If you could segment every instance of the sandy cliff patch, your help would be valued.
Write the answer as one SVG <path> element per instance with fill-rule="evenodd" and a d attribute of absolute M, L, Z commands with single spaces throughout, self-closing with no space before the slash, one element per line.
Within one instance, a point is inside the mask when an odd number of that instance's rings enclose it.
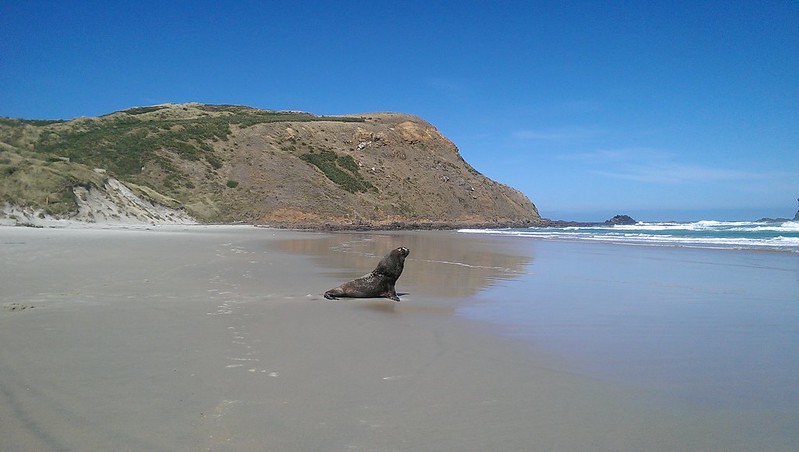
<path fill-rule="evenodd" d="M 108 178 L 103 188 L 78 186 L 73 188 L 77 210 L 63 217 L 56 217 L 45 214 L 42 210 L 5 203 L 0 211 L 0 224 L 25 225 L 40 227 L 66 225 L 73 222 L 119 224 L 192 224 L 197 222 L 182 210 L 171 208 L 141 197 L 137 195 L 121 182 L 113 178 Z"/>

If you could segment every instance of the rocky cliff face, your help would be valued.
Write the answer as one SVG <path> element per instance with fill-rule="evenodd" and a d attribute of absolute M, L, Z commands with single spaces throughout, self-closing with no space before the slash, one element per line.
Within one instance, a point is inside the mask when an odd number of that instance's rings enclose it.
<path fill-rule="evenodd" d="M 534 224 L 541 220 L 534 204 L 517 190 L 486 178 L 462 159 L 455 145 L 431 125 L 418 117 L 402 114 L 378 113 L 341 117 L 321 117 L 299 112 L 274 112 L 235 106 L 185 104 L 135 108 L 96 118 L 79 118 L 65 123 L 0 119 L 0 169 L 6 180 L 0 187 L 0 195 L 7 204 L 67 217 L 78 214 L 80 197 L 90 190 L 109 192 L 109 176 L 117 179 L 143 199 L 182 211 L 203 222 L 246 222 L 281 226 L 384 227 Z M 56 185 L 41 179 L 54 171 L 61 176 Z"/>

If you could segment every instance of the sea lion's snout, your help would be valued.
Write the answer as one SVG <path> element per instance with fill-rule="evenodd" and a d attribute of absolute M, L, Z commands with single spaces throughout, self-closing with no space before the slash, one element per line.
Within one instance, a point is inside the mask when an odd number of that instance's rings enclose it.
<path fill-rule="evenodd" d="M 399 251 L 403 257 L 407 257 L 409 255 L 410 251 L 408 248 L 404 247 L 401 247 L 398 249 Z"/>

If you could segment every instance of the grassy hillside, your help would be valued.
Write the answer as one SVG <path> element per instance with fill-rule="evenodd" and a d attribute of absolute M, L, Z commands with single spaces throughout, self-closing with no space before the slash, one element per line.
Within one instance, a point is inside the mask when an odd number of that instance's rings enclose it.
<path fill-rule="evenodd" d="M 57 216 L 63 216 L 74 210 L 76 206 L 72 190 L 77 187 L 101 186 L 104 177 L 83 165 L 70 163 L 57 159 L 53 160 L 25 157 L 13 152 L 3 151 L 0 155 L 0 201 L 25 207 L 30 206 L 41 210 L 48 215 Z"/>
<path fill-rule="evenodd" d="M 231 125 L 242 128 L 257 124 L 273 122 L 338 121 L 364 121 L 356 117 L 326 118 L 299 112 L 275 112 L 236 106 L 219 106 L 196 104 L 183 106 L 158 106 L 133 108 L 97 118 L 83 118 L 72 121 L 31 121 L 0 118 L 0 127 L 7 126 L 6 133 L 0 133 L 0 139 L 8 144 L 35 152 L 41 158 L 65 157 L 75 162 L 108 170 L 122 178 L 139 174 L 146 161 L 162 159 L 157 152 L 163 150 L 173 152 L 181 158 L 194 161 L 202 159 L 216 169 L 222 164 L 213 152 L 213 143 L 227 140 L 231 133 Z M 21 127 L 29 132 L 13 134 L 14 130 Z"/>
<path fill-rule="evenodd" d="M 454 145 L 426 122 L 410 115 L 388 114 L 324 117 L 301 112 L 270 111 L 230 105 L 180 104 L 133 108 L 94 118 L 79 118 L 68 121 L 40 121 L 0 118 L 0 170 L 4 176 L 0 189 L 0 199 L 9 203 L 39 208 L 56 215 L 69 215 L 73 187 L 79 186 L 101 187 L 105 174 L 181 203 L 193 216 L 205 221 L 222 222 L 235 221 L 304 224 L 328 223 L 333 224 L 404 222 L 502 222 L 534 221 L 539 217 L 534 206 L 521 193 L 485 178 L 463 161 Z"/>

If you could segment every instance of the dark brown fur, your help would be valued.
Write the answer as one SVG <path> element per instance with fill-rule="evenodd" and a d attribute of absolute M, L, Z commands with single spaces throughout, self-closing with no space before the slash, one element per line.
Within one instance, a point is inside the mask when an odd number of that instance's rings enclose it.
<path fill-rule="evenodd" d="M 357 279 L 342 284 L 324 293 L 325 298 L 333 300 L 339 297 L 364 298 L 372 298 L 385 297 L 399 303 L 400 299 L 396 293 L 395 285 L 403 270 L 405 258 L 409 255 L 409 248 L 400 247 L 393 250 L 381 260 L 373 271 Z"/>

